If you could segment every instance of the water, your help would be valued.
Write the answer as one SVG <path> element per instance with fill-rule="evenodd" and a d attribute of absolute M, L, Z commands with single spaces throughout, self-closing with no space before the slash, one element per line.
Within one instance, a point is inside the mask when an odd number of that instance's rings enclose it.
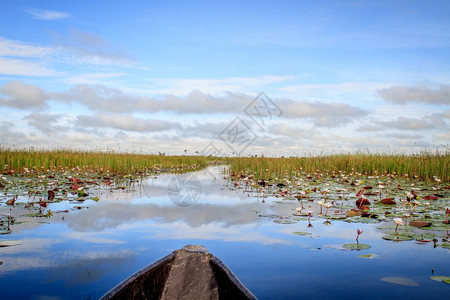
<path fill-rule="evenodd" d="M 75 212 L 55 214 L 51 219 L 38 218 L 33 222 L 15 225 L 11 234 L 0 236 L 0 240 L 21 240 L 21 245 L 0 248 L 0 291 L 3 299 L 96 299 L 127 277 L 154 261 L 187 244 L 203 245 L 212 253 L 224 261 L 242 282 L 260 299 L 289 299 L 298 298 L 321 299 L 339 298 L 352 299 L 382 299 L 389 297 L 416 299 L 443 299 L 450 291 L 450 285 L 429 279 L 435 275 L 450 276 L 450 250 L 441 248 L 434 248 L 432 243 L 418 244 L 414 241 L 393 242 L 380 239 L 384 232 L 377 228 L 378 224 L 356 224 L 332 220 L 330 225 L 324 225 L 324 220 L 313 216 L 310 228 L 306 219 L 290 224 L 276 224 L 273 218 L 259 216 L 266 215 L 292 216 L 297 203 L 279 204 L 280 199 L 262 199 L 245 195 L 241 190 L 233 190 L 221 176 L 222 167 L 211 167 L 206 170 L 184 175 L 165 175 L 149 179 L 131 192 L 101 192 L 99 202 L 87 201 L 82 205 L 90 207 Z M 370 249 L 358 251 L 342 250 L 341 245 L 355 242 L 356 227 L 364 230 L 359 243 L 370 244 Z M 65 207 L 63 202 L 49 207 L 54 211 Z M 377 254 L 376 258 L 370 259 L 359 256 L 370 253 Z M 296 235 L 292 232 L 305 232 L 311 235 Z M 2 206 L 0 213 L 5 213 L 7 208 Z"/>

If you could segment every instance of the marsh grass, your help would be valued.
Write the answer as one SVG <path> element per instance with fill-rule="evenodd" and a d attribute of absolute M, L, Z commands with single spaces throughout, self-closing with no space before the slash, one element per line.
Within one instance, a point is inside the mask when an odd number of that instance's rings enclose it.
<path fill-rule="evenodd" d="M 449 170 L 450 162 L 450 154 L 424 152 L 417 155 L 388 155 L 364 153 L 301 157 L 281 158 L 259 157 L 241 157 L 227 158 L 227 163 L 231 165 L 230 170 L 236 174 L 251 174 L 259 179 L 280 178 L 290 178 L 306 173 L 316 176 L 331 176 L 340 174 L 361 175 L 392 175 L 427 181 L 433 181 L 450 182 Z M 20 173 L 26 168 L 31 172 L 40 173 L 76 168 L 80 170 L 96 172 L 112 172 L 118 174 L 138 174 L 156 172 L 183 172 L 199 170 L 213 162 L 221 159 L 216 157 L 194 156 L 172 156 L 124 153 L 112 151 L 84 151 L 63 149 L 59 150 L 15 149 L 0 146 L 0 172 L 4 173 L 12 171 Z"/>
<path fill-rule="evenodd" d="M 24 149 L 17 150 L 8 148 L 0 148 L 0 170 L 2 173 L 9 172 L 22 173 L 25 168 L 30 172 L 39 174 L 48 172 L 61 171 L 74 168 L 82 171 L 101 172 L 110 172 L 118 174 L 134 174 L 154 172 L 182 172 L 198 170 L 207 166 L 214 159 L 201 156 L 170 156 L 139 154 L 121 153 L 110 151 L 86 151 L 64 150 L 46 150 Z"/>
<path fill-rule="evenodd" d="M 291 158 L 244 157 L 231 159 L 231 171 L 237 174 L 251 174 L 259 179 L 280 178 L 291 178 L 303 173 L 307 173 L 312 175 L 329 176 L 341 173 L 359 175 L 392 175 L 431 182 L 437 180 L 444 182 L 449 182 L 450 178 L 449 170 L 450 160 L 450 153 L 443 154 L 423 152 L 417 155 L 390 155 L 357 153 L 355 154 L 338 154 L 334 155 Z"/>

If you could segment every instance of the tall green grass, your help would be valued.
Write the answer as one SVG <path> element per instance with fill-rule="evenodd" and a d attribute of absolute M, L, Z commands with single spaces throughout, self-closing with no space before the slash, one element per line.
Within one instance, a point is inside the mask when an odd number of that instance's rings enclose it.
<path fill-rule="evenodd" d="M 63 150 L 46 150 L 22 149 L 18 150 L 6 148 L 0 148 L 0 172 L 4 173 L 13 170 L 20 173 L 26 168 L 37 173 L 69 169 L 74 168 L 82 170 L 98 172 L 112 172 L 118 174 L 133 174 L 156 171 L 167 172 L 179 172 L 197 170 L 206 167 L 212 158 L 200 156 L 171 156 L 119 153 L 111 151 L 102 152 Z"/>
<path fill-rule="evenodd" d="M 360 153 L 352 154 L 341 154 L 322 156 L 316 156 L 293 158 L 275 158 L 251 157 L 233 158 L 231 161 L 231 171 L 235 173 L 250 173 L 259 179 L 263 178 L 267 179 L 276 177 L 281 178 L 291 177 L 304 172 L 313 174 L 317 172 L 332 175 L 333 171 L 337 174 L 341 171 L 347 174 L 354 173 L 360 173 L 364 175 L 380 175 L 395 174 L 399 176 L 405 176 L 405 174 L 410 177 L 428 181 L 433 181 L 435 177 L 439 178 L 442 182 L 449 182 L 450 178 L 449 170 L 450 160 L 450 154 L 429 153 L 425 152 L 418 155 L 398 155 L 364 154 Z"/>
<path fill-rule="evenodd" d="M 290 178 L 305 172 L 310 174 L 319 173 L 330 175 L 342 172 L 347 174 L 358 173 L 365 175 L 391 175 L 406 176 L 432 182 L 437 176 L 442 182 L 450 182 L 449 170 L 450 162 L 450 154 L 430 153 L 425 152 L 418 155 L 391 155 L 358 153 L 354 154 L 343 154 L 290 158 L 250 157 L 242 157 L 226 158 L 231 165 L 231 171 L 237 174 L 251 174 L 258 178 Z M 199 156 L 170 156 L 124 153 L 120 153 L 112 151 L 94 151 L 58 150 L 12 149 L 0 146 L 0 172 L 4 173 L 9 171 L 22 172 L 26 168 L 37 173 L 72 168 L 97 172 L 113 172 L 119 174 L 133 174 L 156 171 L 167 172 L 181 172 L 197 170 L 205 167 L 210 163 L 219 158 Z"/>

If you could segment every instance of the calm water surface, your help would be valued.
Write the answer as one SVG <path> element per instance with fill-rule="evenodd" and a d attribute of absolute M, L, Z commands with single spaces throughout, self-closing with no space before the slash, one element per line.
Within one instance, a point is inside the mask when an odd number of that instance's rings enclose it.
<path fill-rule="evenodd" d="M 432 242 L 422 245 L 413 241 L 396 243 L 380 239 L 384 233 L 374 224 L 353 224 L 334 220 L 326 226 L 323 219 L 313 217 L 310 228 L 306 219 L 292 224 L 277 224 L 270 215 L 291 216 L 298 204 L 292 201 L 281 203 L 279 198 L 260 199 L 231 188 L 221 174 L 223 167 L 211 167 L 199 172 L 181 175 L 165 175 L 149 179 L 129 192 L 98 191 L 100 202 L 87 201 L 82 205 L 88 208 L 66 214 L 56 214 L 51 219 L 39 218 L 33 222 L 14 225 L 11 234 L 0 236 L 0 240 L 21 240 L 21 245 L 0 248 L 0 293 L 2 299 L 97 299 L 125 278 L 156 260 L 187 244 L 203 245 L 212 253 L 223 260 L 244 284 L 260 299 L 339 299 L 384 299 L 388 297 L 400 299 L 442 299 L 449 296 L 450 285 L 429 279 L 434 275 L 450 276 L 450 250 L 441 248 L 433 248 Z M 357 227 L 365 231 L 360 237 L 360 242 L 371 245 L 371 249 L 358 251 L 342 250 L 341 245 L 354 242 Z M 49 207 L 53 210 L 63 210 L 67 204 L 61 202 Z M 378 255 L 373 260 L 359 256 L 371 253 Z M 292 232 L 306 232 L 312 234 L 305 236 L 296 235 Z M 7 207 L 2 207 L 0 213 L 7 213 Z"/>

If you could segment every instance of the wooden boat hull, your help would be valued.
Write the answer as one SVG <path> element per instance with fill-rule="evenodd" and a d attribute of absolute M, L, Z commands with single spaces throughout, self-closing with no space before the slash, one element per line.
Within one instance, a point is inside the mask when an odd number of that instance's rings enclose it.
<path fill-rule="evenodd" d="M 221 260 L 210 253 L 203 246 L 187 245 L 181 249 L 177 250 L 153 263 L 129 277 L 106 294 L 101 298 L 102 300 L 111 299 L 257 299 L 239 280 L 225 264 Z"/>

